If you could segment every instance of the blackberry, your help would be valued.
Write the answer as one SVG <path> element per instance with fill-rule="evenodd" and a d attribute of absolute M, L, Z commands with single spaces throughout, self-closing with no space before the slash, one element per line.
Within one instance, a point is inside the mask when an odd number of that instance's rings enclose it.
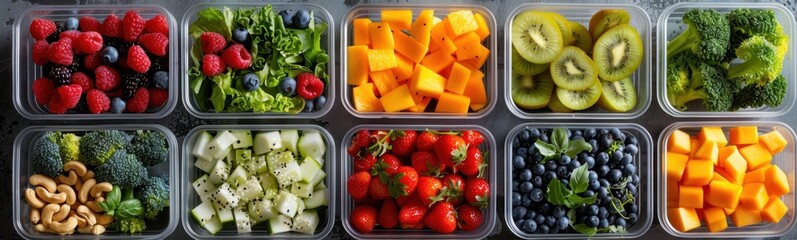
<path fill-rule="evenodd" d="M 48 77 L 52 80 L 53 80 L 56 85 L 56 86 L 67 85 L 71 83 L 71 80 L 72 72 L 70 68 L 66 66 L 56 64 L 51 67 L 50 68 L 47 74 Z"/>
<path fill-rule="evenodd" d="M 85 70 L 83 63 L 83 61 L 84 57 L 79 55 L 75 55 L 74 54 L 72 63 L 69 65 L 69 69 L 74 73 L 74 72 L 83 71 Z"/>
<path fill-rule="evenodd" d="M 112 46 L 117 49 L 120 58 L 128 56 L 127 55 L 127 53 L 130 47 L 136 43 L 132 42 L 127 42 L 122 39 L 118 38 L 104 38 L 104 46 Z"/>
<path fill-rule="evenodd" d="M 146 74 L 143 74 L 131 71 L 129 71 L 123 74 L 122 73 L 123 95 L 124 99 L 130 99 L 140 87 L 148 87 L 150 81 Z"/>
<path fill-rule="evenodd" d="M 59 34 L 65 30 L 64 24 L 60 21 L 57 21 L 55 22 L 56 28 L 55 32 L 54 32 L 46 38 L 47 42 L 49 43 L 53 43 L 59 40 L 60 38 Z"/>
<path fill-rule="evenodd" d="M 75 106 L 74 110 L 78 112 L 79 113 L 88 113 L 90 112 L 88 107 L 87 100 L 87 96 L 86 94 L 82 94 L 80 99 L 76 106 Z"/>

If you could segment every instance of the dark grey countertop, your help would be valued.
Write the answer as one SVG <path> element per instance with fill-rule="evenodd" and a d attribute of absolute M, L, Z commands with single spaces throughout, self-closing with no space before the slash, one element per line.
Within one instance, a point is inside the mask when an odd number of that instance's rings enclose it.
<path fill-rule="evenodd" d="M 326 127 L 339 145 L 347 131 L 354 126 L 367 123 L 392 124 L 420 123 L 441 125 L 462 124 L 480 125 L 490 130 L 498 142 L 498 164 L 499 174 L 503 166 L 503 142 L 511 128 L 521 123 L 532 122 L 618 122 L 607 120 L 578 120 L 574 119 L 556 120 L 525 120 L 514 116 L 503 101 L 503 23 L 514 8 L 525 2 L 549 2 L 540 0 L 524 1 L 495 1 L 485 0 L 479 1 L 443 0 L 434 2 L 475 4 L 484 6 L 493 12 L 497 23 L 498 49 L 499 80 L 498 85 L 498 102 L 492 112 L 486 118 L 469 120 L 453 119 L 448 120 L 434 119 L 429 120 L 385 119 L 360 119 L 353 116 L 346 111 L 340 99 L 334 99 L 334 106 L 329 114 L 319 119 L 311 120 L 237 120 L 230 119 L 214 120 L 201 120 L 190 115 L 180 101 L 173 113 L 163 119 L 155 120 L 135 121 L 139 123 L 158 124 L 169 127 L 181 142 L 187 132 L 196 126 L 207 124 L 227 124 L 246 123 L 250 124 L 271 123 L 304 123 L 317 124 Z M 24 10 L 38 4 L 134 4 L 146 3 L 162 5 L 174 15 L 178 23 L 187 9 L 198 1 L 186 0 L 164 1 L 130 0 L 77 0 L 73 1 L 57 0 L 6 0 L 4 6 L 0 8 L 0 19 L 4 24 L 0 25 L 0 52 L 6 53 L 0 57 L 0 88 L 6 89 L 5 97 L 0 98 L 0 176 L 0 213 L 0 239 L 19 238 L 12 226 L 11 207 L 12 146 L 15 136 L 25 127 L 37 125 L 86 124 L 88 122 L 70 121 L 32 121 L 25 119 L 15 111 L 12 103 L 11 86 L 12 76 L 10 68 L 11 56 L 11 30 L 15 17 Z M 659 105 L 657 99 L 653 97 L 649 109 L 639 118 L 618 121 L 622 123 L 638 123 L 649 131 L 655 142 L 664 128 L 675 121 L 698 121 L 707 119 L 677 119 L 666 114 Z M 340 29 L 340 21 L 354 4 L 377 2 L 384 3 L 427 2 L 429 1 L 378 1 L 338 0 L 332 1 L 311 0 L 295 2 L 313 2 L 326 8 L 333 17 L 336 27 Z M 629 1 L 648 11 L 655 37 L 655 24 L 662 10 L 676 1 L 664 0 Z M 503 199 L 498 199 L 496 225 L 490 239 L 509 239 L 516 238 L 506 227 L 503 214 Z M 648 239 L 666 239 L 671 238 L 659 225 L 655 215 L 653 225 L 643 238 Z M 794 129 L 797 125 L 797 111 L 794 109 L 784 116 L 776 118 L 743 120 L 772 120 L 785 122 Z M 328 239 L 350 239 L 338 220 Z M 178 225 L 170 239 L 189 239 L 182 226 Z M 131 123 L 125 120 L 106 120 L 90 122 L 93 124 Z M 783 4 L 794 13 L 796 3 L 792 0 L 782 0 Z M 797 228 L 796 228 L 780 239 L 797 239 Z M 498 195 L 503 195 L 503 187 L 497 187 Z M 584 2 L 619 2 L 617 1 L 579 1 Z M 338 63 L 339 57 L 334 55 L 334 61 Z M 652 87 L 657 80 L 654 75 Z M 338 30 L 336 37 L 340 35 Z"/>

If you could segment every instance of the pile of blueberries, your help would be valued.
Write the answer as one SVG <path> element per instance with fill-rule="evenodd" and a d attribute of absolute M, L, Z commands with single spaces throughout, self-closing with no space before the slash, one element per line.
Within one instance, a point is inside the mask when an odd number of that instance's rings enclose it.
<path fill-rule="evenodd" d="M 579 153 L 573 159 L 564 154 L 558 159 L 553 159 L 542 164 L 544 157 L 534 144 L 538 140 L 549 142 L 553 129 L 528 128 L 519 132 L 512 140 L 512 194 L 512 219 L 517 228 L 526 233 L 548 234 L 577 232 L 572 226 L 582 223 L 595 228 L 600 232 L 607 232 L 610 226 L 614 229 L 625 229 L 637 222 L 639 214 L 638 197 L 640 180 L 637 166 L 634 159 L 639 151 L 637 138 L 616 128 L 608 129 L 570 129 L 566 131 L 570 141 L 581 139 L 592 145 L 592 150 Z M 575 208 L 575 219 L 569 219 L 567 215 L 570 210 L 565 206 L 552 204 L 546 198 L 547 185 L 551 180 L 558 179 L 567 187 L 571 172 L 585 164 L 589 167 L 588 177 L 589 183 L 588 190 L 577 195 L 584 197 L 598 196 L 594 204 L 584 204 Z"/>

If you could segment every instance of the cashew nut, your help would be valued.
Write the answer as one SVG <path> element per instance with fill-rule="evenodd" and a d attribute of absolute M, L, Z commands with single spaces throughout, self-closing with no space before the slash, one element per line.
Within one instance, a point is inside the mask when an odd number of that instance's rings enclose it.
<path fill-rule="evenodd" d="M 42 187 L 36 187 L 35 191 L 37 196 L 38 197 L 44 201 L 50 203 L 62 203 L 66 201 L 66 193 L 53 193 L 49 191 Z"/>
<path fill-rule="evenodd" d="M 58 222 L 54 221 L 55 222 L 50 223 L 49 228 L 53 231 L 61 235 L 73 233 L 74 231 L 77 226 L 77 220 L 75 217 L 71 217 L 62 222 Z"/>
<path fill-rule="evenodd" d="M 71 210 L 71 207 L 68 205 L 65 204 L 61 205 L 58 212 L 53 215 L 52 220 L 53 221 L 55 222 L 62 221 L 67 218 Z"/>
<path fill-rule="evenodd" d="M 42 224 L 44 224 L 44 227 L 49 228 L 49 224 L 52 223 L 54 214 L 55 214 L 60 211 L 60 205 L 56 204 L 49 204 L 44 207 L 42 211 L 41 218 Z"/>
<path fill-rule="evenodd" d="M 43 225 L 45 224 L 39 223 L 41 224 L 36 224 L 34 225 L 34 229 L 38 232 L 52 232 L 45 226 Z"/>
<path fill-rule="evenodd" d="M 41 219 L 41 212 L 40 210 L 36 208 L 32 208 L 30 211 L 29 218 L 32 224 L 37 224 Z"/>
<path fill-rule="evenodd" d="M 87 170 L 85 174 L 81 176 L 81 180 L 86 181 L 89 179 L 93 179 L 95 177 L 95 173 L 91 170 Z"/>
<path fill-rule="evenodd" d="M 84 205 L 82 205 L 77 208 L 77 215 L 83 218 L 87 221 L 88 225 L 95 225 L 97 222 L 97 220 L 94 213 L 87 207 Z"/>
<path fill-rule="evenodd" d="M 107 225 L 113 222 L 113 216 L 108 215 L 104 214 L 100 214 L 102 215 L 94 215 L 96 216 L 97 224 L 102 225 Z"/>
<path fill-rule="evenodd" d="M 63 184 L 70 185 L 75 185 L 75 184 L 79 178 L 77 174 L 73 171 L 69 171 L 68 176 L 63 175 L 59 175 L 56 179 L 56 182 Z"/>
<path fill-rule="evenodd" d="M 40 174 L 35 174 L 31 176 L 30 175 L 29 182 L 32 186 L 40 186 L 44 187 L 47 191 L 51 192 L 55 192 L 57 183 L 51 178 L 47 176 Z"/>
<path fill-rule="evenodd" d="M 97 213 L 103 212 L 103 211 L 98 205 L 96 201 L 87 201 L 85 204 L 85 206 L 89 208 L 92 212 L 96 212 Z"/>
<path fill-rule="evenodd" d="M 82 177 L 86 175 L 88 169 L 87 168 L 84 164 L 78 161 L 68 161 L 68 162 L 64 164 L 63 169 L 64 171 L 68 171 L 72 170 L 76 172 L 78 176 Z"/>
<path fill-rule="evenodd" d="M 81 189 L 84 182 L 81 178 L 77 178 L 77 179 L 74 185 L 73 185 L 77 192 L 78 191 Z"/>
<path fill-rule="evenodd" d="M 110 183 L 106 182 L 102 182 L 94 185 L 90 190 L 90 196 L 97 198 L 102 196 L 102 193 L 106 192 L 110 192 L 113 188 L 113 187 Z"/>
<path fill-rule="evenodd" d="M 25 192 L 25 196 L 26 200 L 31 207 L 35 209 L 39 209 L 44 207 L 45 203 L 40 200 L 36 195 L 36 193 L 34 189 L 28 188 Z"/>
<path fill-rule="evenodd" d="M 95 235 L 99 235 L 105 232 L 106 230 L 106 228 L 102 225 L 94 225 L 94 226 L 91 232 Z"/>
<path fill-rule="evenodd" d="M 57 186 L 57 188 L 58 192 L 65 193 L 66 195 L 66 203 L 69 205 L 73 205 L 77 201 L 77 197 L 75 192 L 73 188 L 65 184 L 61 184 Z"/>
<path fill-rule="evenodd" d="M 80 221 L 79 219 L 78 222 L 78 232 L 84 234 L 92 233 L 92 231 L 94 227 L 93 225 L 85 225 L 81 226 Z"/>
<path fill-rule="evenodd" d="M 81 203 L 86 203 L 88 200 L 89 192 L 92 187 L 96 184 L 96 180 L 92 178 L 85 181 L 79 190 L 78 198 Z"/>

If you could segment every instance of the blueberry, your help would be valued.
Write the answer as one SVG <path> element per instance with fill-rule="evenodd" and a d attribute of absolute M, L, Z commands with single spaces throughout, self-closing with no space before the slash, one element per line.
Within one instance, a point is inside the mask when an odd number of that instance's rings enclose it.
<path fill-rule="evenodd" d="M 522 230 L 525 232 L 530 233 L 537 231 L 537 223 L 534 221 L 525 221 L 522 226 Z"/>
<path fill-rule="evenodd" d="M 64 24 L 64 29 L 67 30 L 77 30 L 79 26 L 79 21 L 78 19 L 74 17 L 71 17 L 67 19 Z"/>
<path fill-rule="evenodd" d="M 521 195 L 517 192 L 513 192 L 512 195 L 512 206 L 519 206 L 521 203 Z"/>
<path fill-rule="evenodd" d="M 630 213 L 628 216 L 628 221 L 627 219 L 628 224 L 632 224 L 636 223 L 638 219 L 638 215 L 635 213 Z"/>
<path fill-rule="evenodd" d="M 111 108 L 111 112 L 117 113 L 121 113 L 125 110 L 126 106 L 126 102 L 120 98 L 119 97 L 115 97 L 112 101 Z"/>
<path fill-rule="evenodd" d="M 570 157 L 566 155 L 562 155 L 559 160 L 559 164 L 562 165 L 567 165 L 571 162 L 571 158 Z"/>
<path fill-rule="evenodd" d="M 529 150 L 528 148 L 520 147 L 516 149 L 515 154 L 518 156 L 526 156 Z"/>
<path fill-rule="evenodd" d="M 604 228 L 608 228 L 609 224 L 608 220 L 605 218 L 601 218 L 599 222 L 598 228 L 602 229 Z"/>
<path fill-rule="evenodd" d="M 607 199 L 608 197 L 608 192 L 607 188 L 603 187 L 600 187 L 597 192 L 598 196 L 598 199 Z M 513 199 L 514 201 L 514 198 Z"/>
<path fill-rule="evenodd" d="M 554 171 L 558 167 L 558 163 L 557 165 L 556 161 L 547 161 L 545 164 L 546 170 L 549 171 Z"/>
<path fill-rule="evenodd" d="M 583 134 L 581 130 L 575 130 L 574 132 L 573 130 L 571 137 L 576 136 L 582 136 Z"/>
<path fill-rule="evenodd" d="M 597 205 L 591 204 L 593 205 L 588 205 L 585 210 L 585 214 L 586 214 L 589 216 L 597 216 L 599 211 L 599 207 Z"/>
<path fill-rule="evenodd" d="M 639 209 L 636 203 L 631 203 L 624 209 L 629 213 L 637 213 Z"/>
<path fill-rule="evenodd" d="M 569 180 L 566 178 L 562 177 L 562 179 L 560 179 L 560 181 L 562 184 L 563 185 L 568 186 L 569 184 Z"/>
<path fill-rule="evenodd" d="M 522 207 L 517 207 L 513 208 L 512 213 L 513 218 L 516 219 L 520 219 L 524 217 L 527 211 L 527 209 L 526 208 L 521 206 Z"/>
<path fill-rule="evenodd" d="M 599 152 L 595 157 L 597 163 L 602 165 L 608 163 L 609 159 L 609 157 L 608 153 L 604 152 Z"/>
<path fill-rule="evenodd" d="M 618 144 L 616 150 L 617 151 L 621 152 L 622 153 L 623 153 L 625 149 L 625 145 L 621 144 Z"/>
<path fill-rule="evenodd" d="M 595 159 L 592 157 L 589 156 L 583 159 L 584 163 L 588 165 L 588 169 L 592 169 L 595 165 Z"/>
<path fill-rule="evenodd" d="M 624 218 L 616 218 L 615 223 L 618 227 L 623 227 L 624 229 L 627 225 L 627 224 Z"/>
<path fill-rule="evenodd" d="M 633 155 L 637 154 L 639 149 L 638 148 L 636 145 L 632 144 L 628 144 L 625 148 L 625 152 L 631 155 Z"/>
<path fill-rule="evenodd" d="M 568 176 L 569 172 L 568 168 L 565 166 L 559 166 L 556 171 L 557 175 L 558 176 L 562 178 L 566 178 Z"/>
<path fill-rule="evenodd" d="M 574 141 L 583 140 L 581 141 L 586 140 L 582 137 L 584 136 L 579 135 L 573 135 L 570 137 L 570 141 Z"/>
<path fill-rule="evenodd" d="M 636 137 L 632 135 L 630 135 L 626 137 L 625 143 L 628 145 L 637 145 L 638 143 L 638 141 Z"/>
<path fill-rule="evenodd" d="M 597 181 L 598 179 L 598 174 L 594 171 L 590 170 L 589 172 L 588 170 L 588 180 L 591 181 Z"/>
<path fill-rule="evenodd" d="M 556 226 L 558 230 L 566 230 L 569 224 L 569 219 L 565 217 L 561 217 L 557 219 Z"/>
<path fill-rule="evenodd" d="M 549 202 L 545 201 L 546 202 L 543 202 L 537 206 L 539 211 L 543 213 L 548 213 L 551 209 L 553 207 Z"/>
<path fill-rule="evenodd" d="M 600 187 L 600 183 L 597 181 L 597 177 L 596 180 L 593 180 L 589 181 L 589 190 L 596 191 L 598 191 Z"/>
<path fill-rule="evenodd" d="M 248 40 L 249 34 L 248 30 L 247 29 L 242 27 L 238 27 L 233 30 L 232 36 L 232 40 L 239 43 L 244 43 Z"/>
<path fill-rule="evenodd" d="M 539 129 L 535 128 L 530 128 L 532 129 L 528 129 L 529 133 L 531 138 L 536 139 L 541 137 L 541 133 Z"/>
<path fill-rule="evenodd" d="M 297 83 L 295 79 L 291 77 L 284 77 L 279 83 L 278 87 L 281 92 L 285 95 L 291 97 L 295 95 L 296 93 L 296 89 Z"/>
<path fill-rule="evenodd" d="M 607 217 L 607 221 L 611 223 L 611 222 L 615 222 L 613 221 L 618 217 L 615 215 L 608 215 Z"/>
<path fill-rule="evenodd" d="M 538 188 L 543 187 L 544 181 L 542 177 L 543 176 L 534 176 L 531 181 L 533 185 L 533 186 Z"/>
<path fill-rule="evenodd" d="M 519 227 L 520 228 L 522 228 L 523 224 L 525 224 L 526 219 L 513 219 L 515 225 Z"/>
<path fill-rule="evenodd" d="M 540 163 L 536 164 L 532 167 L 532 172 L 535 176 L 539 176 L 543 174 L 544 174 L 545 170 L 545 166 L 542 164 L 538 164 Z"/>
<path fill-rule="evenodd" d="M 571 162 L 568 166 L 568 170 L 573 171 L 581 166 L 581 163 L 578 161 L 571 161 Z"/>
<path fill-rule="evenodd" d="M 532 190 L 530 196 L 531 200 L 535 202 L 539 202 L 543 200 L 543 192 L 540 188 L 536 188 Z"/>
<path fill-rule="evenodd" d="M 278 12 L 278 14 L 281 18 L 284 26 L 290 28 L 294 26 L 294 18 L 296 14 L 296 10 L 290 9 L 286 9 L 288 10 L 282 10 Z"/>
<path fill-rule="evenodd" d="M 293 23 L 296 28 L 301 29 L 305 29 L 309 26 L 310 20 L 310 14 L 307 10 L 301 9 L 296 12 L 296 13 L 293 18 Z"/>
<path fill-rule="evenodd" d="M 542 134 L 537 138 L 540 140 L 544 142 L 549 142 L 549 137 L 546 135 Z"/>
<path fill-rule="evenodd" d="M 528 195 L 523 195 L 523 197 L 521 199 L 521 205 L 528 208 L 529 207 L 531 207 L 533 202 L 530 196 Z"/>
<path fill-rule="evenodd" d="M 533 177 L 531 171 L 528 169 L 522 169 L 519 175 L 519 179 L 523 181 L 531 181 L 531 180 Z"/>
<path fill-rule="evenodd" d="M 629 193 L 635 196 L 637 195 L 637 189 L 636 185 L 629 183 L 630 184 L 626 185 L 626 189 L 627 189 Z"/>
<path fill-rule="evenodd" d="M 555 226 L 556 224 L 556 218 L 552 216 L 546 216 L 546 219 L 545 224 L 549 226 L 550 227 Z"/>
<path fill-rule="evenodd" d="M 612 135 L 605 134 L 604 135 L 600 135 L 602 136 L 598 139 L 601 148 L 608 148 L 613 144 L 613 140 L 611 136 Z"/>
<path fill-rule="evenodd" d="M 531 182 L 527 181 L 520 184 L 519 189 L 521 193 L 527 193 L 531 192 L 534 187 L 533 186 Z"/>
<path fill-rule="evenodd" d="M 566 215 L 567 210 L 562 206 L 557 206 L 553 208 L 552 214 L 555 218 L 559 218 L 567 216 Z"/>
<path fill-rule="evenodd" d="M 525 166 L 525 159 L 521 156 L 517 155 L 513 157 L 513 167 L 516 169 L 523 169 Z"/>
<path fill-rule="evenodd" d="M 599 179 L 599 181 L 602 187 L 607 188 L 609 188 L 611 185 L 607 179 L 603 178 L 601 179 Z"/>
<path fill-rule="evenodd" d="M 557 179 L 557 174 L 553 171 L 547 171 L 543 176 L 543 180 L 547 183 L 555 179 Z"/>
<path fill-rule="evenodd" d="M 515 148 L 519 146 L 520 145 L 519 143 L 519 139 L 515 138 L 513 138 L 512 147 Z"/>
<path fill-rule="evenodd" d="M 600 176 L 604 176 L 609 173 L 610 169 L 611 170 L 609 166 L 607 165 L 601 165 L 597 170 L 598 175 Z"/>
<path fill-rule="evenodd" d="M 583 196 L 586 197 L 591 197 L 595 195 L 595 192 L 592 190 L 585 190 L 587 191 L 583 192 Z"/>
<path fill-rule="evenodd" d="M 589 129 L 584 129 L 583 134 L 581 135 L 583 135 L 585 139 L 591 139 L 595 137 L 597 133 L 595 129 L 593 128 L 587 128 Z"/>
<path fill-rule="evenodd" d="M 599 224 L 599 218 L 596 216 L 589 216 L 587 219 L 586 224 L 590 227 L 597 227 Z"/>
<path fill-rule="evenodd" d="M 538 226 L 538 230 L 537 232 L 541 234 L 548 234 L 550 230 L 549 226 L 545 225 L 540 225 Z"/>
<path fill-rule="evenodd" d="M 622 160 L 623 156 L 622 152 L 618 151 L 614 151 L 610 156 L 610 161 L 615 162 L 620 162 Z"/>
<path fill-rule="evenodd" d="M 587 141 L 588 145 L 589 143 L 591 147 L 590 153 L 595 153 L 599 150 L 598 141 L 595 139 L 591 139 Z"/>
<path fill-rule="evenodd" d="M 155 83 L 155 87 L 159 88 L 160 89 L 168 89 L 169 87 L 169 81 L 168 72 L 164 71 L 158 71 L 153 74 L 153 78 Z"/>
<path fill-rule="evenodd" d="M 633 158 L 631 154 L 625 153 L 621 159 L 620 163 L 621 165 L 625 165 L 630 164 L 633 160 Z"/>
<path fill-rule="evenodd" d="M 624 134 L 617 128 L 613 128 L 610 130 L 610 134 L 611 134 L 613 138 L 618 139 L 620 138 L 624 138 Z"/>
<path fill-rule="evenodd" d="M 250 91 L 254 91 L 258 89 L 260 85 L 260 80 L 257 75 L 253 73 L 250 73 L 243 76 L 243 86 L 245 90 Z M 312 104 L 310 109 L 312 110 Z"/>
<path fill-rule="evenodd" d="M 606 207 L 600 207 L 598 213 L 597 217 L 598 216 L 600 218 L 606 218 L 604 217 L 608 216 L 608 211 Z"/>
<path fill-rule="evenodd" d="M 327 102 L 326 96 L 320 95 L 315 99 L 314 100 L 315 109 L 317 110 L 321 110 L 324 107 Z"/>
<path fill-rule="evenodd" d="M 525 129 L 527 130 L 522 130 L 518 135 L 519 139 L 524 142 L 528 142 L 530 139 L 530 135 L 529 130 Z"/>
<path fill-rule="evenodd" d="M 632 164 L 626 164 L 623 170 L 623 174 L 626 176 L 628 176 L 632 175 L 636 173 L 636 166 Z"/>
<path fill-rule="evenodd" d="M 101 54 L 102 58 L 101 61 L 105 64 L 113 64 L 117 62 L 119 55 L 119 54 L 116 48 L 112 46 L 107 46 L 102 50 Z"/>
<path fill-rule="evenodd" d="M 612 169 L 607 175 L 607 180 L 611 183 L 618 183 L 622 177 L 622 173 L 620 170 L 616 169 Z"/>
<path fill-rule="evenodd" d="M 303 112 L 312 112 L 314 108 L 314 105 L 313 100 L 305 100 L 305 106 L 303 110 Z"/>
<path fill-rule="evenodd" d="M 536 216 L 537 215 L 535 211 L 531 210 L 528 210 L 525 216 L 524 217 L 524 218 L 529 220 L 533 220 Z"/>
<path fill-rule="evenodd" d="M 535 216 L 534 220 L 539 226 L 539 224 L 543 224 L 545 221 L 545 216 L 541 215 L 543 214 L 539 214 Z"/>

